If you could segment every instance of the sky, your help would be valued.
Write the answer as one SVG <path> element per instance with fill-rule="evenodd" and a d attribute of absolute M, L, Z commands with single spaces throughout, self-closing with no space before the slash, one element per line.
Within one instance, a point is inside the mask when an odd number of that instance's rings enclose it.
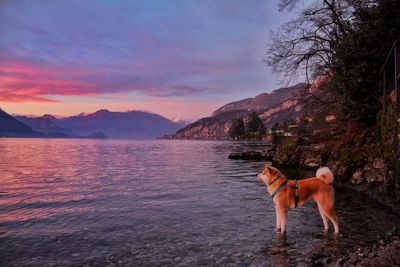
<path fill-rule="evenodd" d="M 1 0 L 0 5 L 0 107 L 9 113 L 35 115 L 49 114 L 66 116 L 92 112 L 104 108 L 113 111 L 140 110 L 151 111 L 172 119 L 178 117 L 196 119 L 210 115 L 214 110 L 227 103 L 273 90 L 282 86 L 279 79 L 263 63 L 269 42 L 269 33 L 291 18 L 289 14 L 278 11 L 278 0 L 158 0 L 153 1 L 117 0 L 67 0 Z"/>

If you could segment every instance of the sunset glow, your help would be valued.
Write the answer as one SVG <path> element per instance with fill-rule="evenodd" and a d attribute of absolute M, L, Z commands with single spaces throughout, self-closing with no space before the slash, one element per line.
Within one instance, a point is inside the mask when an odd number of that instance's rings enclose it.
<path fill-rule="evenodd" d="M 15 1 L 3 1 L 0 5 L 0 106 L 11 113 L 41 115 L 46 113 L 62 115 L 70 115 L 102 109 L 121 110 L 143 109 L 159 113 L 170 118 L 179 116 L 197 118 L 208 115 L 215 109 L 229 101 L 251 96 L 274 89 L 279 84 L 263 63 L 269 31 L 289 19 L 286 14 L 277 12 L 277 1 L 232 2 L 228 5 L 212 1 L 205 5 L 196 1 L 148 2 L 112 1 L 55 1 L 49 2 Z"/>

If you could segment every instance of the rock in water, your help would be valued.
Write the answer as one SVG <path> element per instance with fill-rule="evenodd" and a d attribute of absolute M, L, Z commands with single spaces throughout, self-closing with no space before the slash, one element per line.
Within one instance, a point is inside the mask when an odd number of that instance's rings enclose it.
<path fill-rule="evenodd" d="M 232 153 L 230 154 L 228 158 L 230 159 L 241 160 L 263 160 L 261 161 L 268 160 L 272 160 L 273 156 L 273 154 L 267 152 L 249 151 L 248 152 Z"/>

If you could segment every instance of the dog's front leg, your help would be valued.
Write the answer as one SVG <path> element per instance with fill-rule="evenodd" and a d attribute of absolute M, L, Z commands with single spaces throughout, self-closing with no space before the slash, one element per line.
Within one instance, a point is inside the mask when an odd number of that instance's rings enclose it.
<path fill-rule="evenodd" d="M 281 214 L 280 218 L 281 232 L 284 233 L 286 232 L 287 219 L 287 215 L 288 211 L 287 209 L 284 209 L 280 210 L 280 216 Z"/>
<path fill-rule="evenodd" d="M 276 205 L 274 203 L 274 205 L 276 212 L 276 231 L 279 232 L 281 231 L 281 225 L 280 212 Z"/>

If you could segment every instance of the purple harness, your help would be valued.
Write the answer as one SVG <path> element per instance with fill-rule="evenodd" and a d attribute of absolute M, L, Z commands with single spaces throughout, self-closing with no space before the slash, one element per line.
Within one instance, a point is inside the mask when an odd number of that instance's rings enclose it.
<path fill-rule="evenodd" d="M 296 178 L 294 181 L 294 183 L 288 183 L 288 180 L 285 180 L 285 182 L 281 184 L 275 192 L 271 195 L 272 199 L 273 199 L 275 195 L 276 195 L 285 188 L 294 188 L 295 190 L 295 204 L 294 208 L 297 208 L 299 198 L 298 191 L 299 188 L 298 183 Z"/>

